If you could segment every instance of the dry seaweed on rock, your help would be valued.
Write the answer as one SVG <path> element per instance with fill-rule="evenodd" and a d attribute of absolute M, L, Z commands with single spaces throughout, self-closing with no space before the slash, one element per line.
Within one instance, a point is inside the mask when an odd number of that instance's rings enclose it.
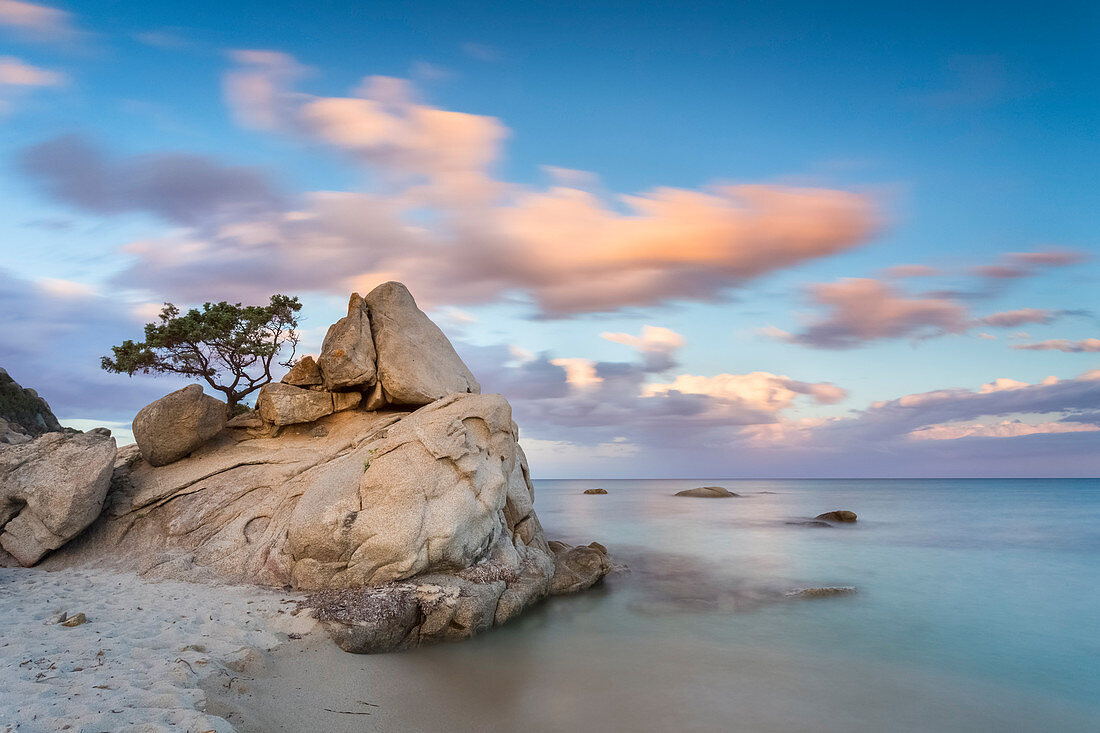
<path fill-rule="evenodd" d="M 387 585 L 353 589 L 334 589 L 319 591 L 298 602 L 298 609 L 311 609 L 315 618 L 321 621 L 334 621 L 345 624 L 388 621 L 400 617 L 406 608 L 410 598 L 417 592 L 417 586 L 406 583 L 392 583 Z"/>

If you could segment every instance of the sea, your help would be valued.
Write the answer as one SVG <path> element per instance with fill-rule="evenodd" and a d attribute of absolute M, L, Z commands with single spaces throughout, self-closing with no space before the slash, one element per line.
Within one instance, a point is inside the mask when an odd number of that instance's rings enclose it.
<path fill-rule="evenodd" d="M 468 641 L 367 658 L 342 654 L 327 672 L 341 700 L 362 698 L 374 714 L 354 719 L 355 730 L 576 732 L 899 733 L 1092 733 L 1100 731 L 1100 479 L 536 480 L 536 509 L 548 537 L 582 545 L 595 540 L 607 547 L 619 568 L 595 589 L 546 602 L 510 623 Z M 740 496 L 717 499 L 675 497 L 676 491 L 705 485 L 721 485 Z M 799 524 L 840 508 L 858 513 L 856 524 L 824 526 Z M 843 588 L 843 594 L 807 596 L 801 590 Z M 585 488 L 606 488 L 607 495 L 585 495 Z"/>

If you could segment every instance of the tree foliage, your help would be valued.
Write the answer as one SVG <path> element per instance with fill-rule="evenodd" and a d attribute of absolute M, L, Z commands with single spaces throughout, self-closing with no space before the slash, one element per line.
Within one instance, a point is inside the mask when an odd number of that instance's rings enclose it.
<path fill-rule="evenodd" d="M 101 357 L 101 368 L 114 373 L 174 373 L 203 379 L 214 389 L 225 394 L 230 410 L 242 399 L 272 380 L 271 369 L 277 364 L 290 367 L 298 342 L 298 312 L 302 306 L 297 298 L 275 294 L 267 306 L 244 306 L 223 301 L 215 304 L 207 303 L 182 315 L 178 307 L 166 302 L 157 322 L 145 324 L 145 341 L 126 340 L 121 345 L 112 347 L 113 355 Z M 275 358 L 286 345 L 291 349 L 288 358 L 276 363 Z"/>

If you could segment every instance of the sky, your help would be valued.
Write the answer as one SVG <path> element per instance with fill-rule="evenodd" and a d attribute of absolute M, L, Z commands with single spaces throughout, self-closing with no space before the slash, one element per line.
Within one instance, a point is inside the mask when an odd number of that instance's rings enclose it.
<path fill-rule="evenodd" d="M 510 2 L 72 2 L 47 4 L 0 0 L 0 366 L 44 396 L 65 425 L 110 425 L 124 440 L 137 409 L 183 383 L 167 377 L 109 375 L 98 360 L 156 316 L 162 303 L 263 302 L 276 291 L 304 301 L 301 352 L 316 353 L 328 325 L 343 314 L 349 294 L 400 279 L 445 331 L 484 387 L 509 399 L 536 477 L 719 477 L 1100 476 L 1100 135 L 1100 5 L 1084 2 L 978 4 Z"/>

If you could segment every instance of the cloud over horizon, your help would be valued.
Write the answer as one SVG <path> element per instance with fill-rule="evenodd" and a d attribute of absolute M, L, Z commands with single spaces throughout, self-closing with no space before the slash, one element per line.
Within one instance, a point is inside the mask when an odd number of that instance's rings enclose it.
<path fill-rule="evenodd" d="M 305 140 L 330 151 L 371 176 L 367 191 L 310 191 L 282 201 L 258 172 L 196 156 L 160 153 L 113 161 L 79 138 L 59 138 L 26 150 L 21 164 L 57 200 L 105 215 L 145 210 L 186 229 L 126 245 L 134 264 L 115 281 L 183 300 L 263 295 L 254 288 L 340 293 L 369 287 L 387 279 L 403 279 L 428 305 L 488 303 L 509 295 L 529 299 L 539 317 L 560 317 L 656 305 L 673 300 L 715 301 L 755 278 L 865 244 L 879 223 L 875 204 L 868 196 L 841 190 L 762 184 L 713 184 L 697 190 L 662 187 L 608 201 L 587 190 L 558 185 L 540 189 L 499 180 L 493 172 L 509 130 L 495 118 L 440 109 L 418 101 L 418 91 L 406 80 L 369 76 L 349 97 L 316 97 L 292 88 L 311 72 L 288 55 L 270 51 L 237 51 L 223 85 L 228 106 L 245 126 Z"/>

